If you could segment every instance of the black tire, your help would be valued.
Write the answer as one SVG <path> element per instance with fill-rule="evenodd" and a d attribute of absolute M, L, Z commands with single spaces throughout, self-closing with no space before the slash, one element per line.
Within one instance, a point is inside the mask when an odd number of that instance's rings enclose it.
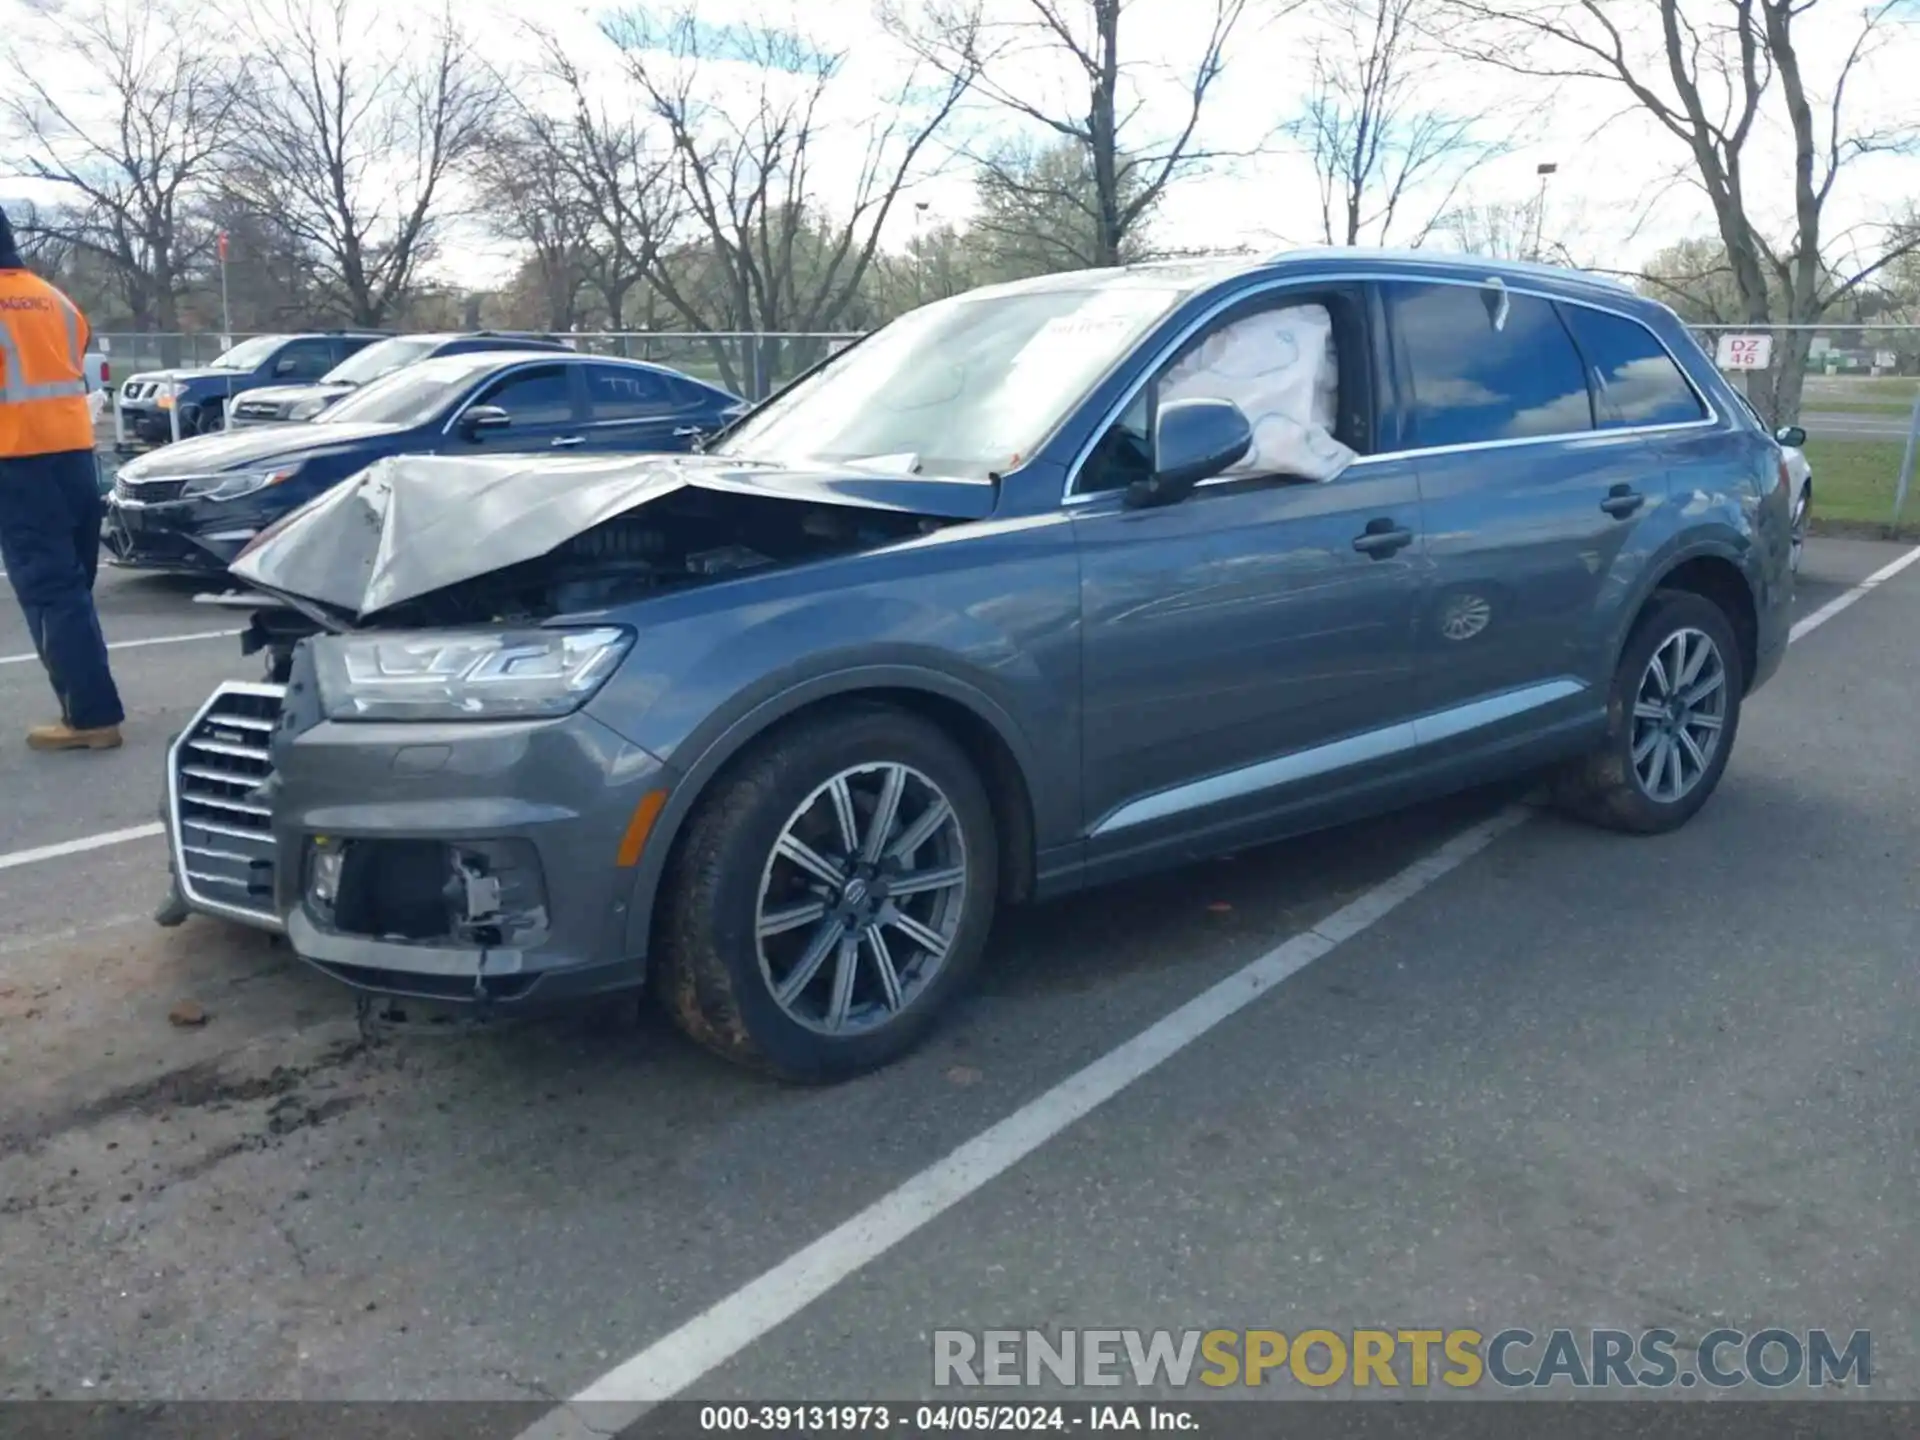
<path fill-rule="evenodd" d="M 1599 747 L 1560 776 L 1553 795 L 1559 808 L 1591 824 L 1630 833 L 1651 834 L 1668 832 L 1685 824 L 1706 802 L 1717 787 L 1735 743 L 1746 680 L 1739 643 L 1728 617 L 1716 603 L 1691 591 L 1657 591 L 1638 620 L 1623 651 L 1609 696 L 1607 736 Z M 1661 799 L 1651 794 L 1634 762 L 1634 703 L 1653 656 L 1684 630 L 1702 633 L 1712 641 L 1724 669 L 1725 698 L 1717 745 L 1696 782 L 1676 799 Z"/>
<path fill-rule="evenodd" d="M 998 881 L 997 831 L 988 794 L 967 755 L 943 731 L 918 717 L 890 706 L 856 703 L 804 718 L 763 738 L 729 766 L 691 816 L 663 878 L 654 934 L 651 987 L 679 1028 L 695 1041 L 731 1060 L 796 1081 L 817 1083 L 844 1078 L 883 1066 L 915 1047 L 978 968 L 995 909 Z M 856 1033 L 832 1035 L 799 1022 L 783 1008 L 762 965 L 756 925 L 763 879 L 787 822 L 817 789 L 852 767 L 904 764 L 939 788 L 950 805 L 963 844 L 968 881 L 952 912 L 959 917 L 943 961 L 893 1017 Z M 858 964 L 872 965 L 863 949 Z"/>

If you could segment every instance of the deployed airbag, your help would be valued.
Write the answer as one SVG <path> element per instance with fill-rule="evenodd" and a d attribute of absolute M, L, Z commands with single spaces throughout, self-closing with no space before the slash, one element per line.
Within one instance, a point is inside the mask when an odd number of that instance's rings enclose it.
<path fill-rule="evenodd" d="M 1256 314 L 1222 328 L 1174 366 L 1161 382 L 1160 403 L 1181 399 L 1204 398 L 1232 401 L 1249 418 L 1254 442 L 1246 457 L 1223 473 L 1227 475 L 1290 475 L 1317 481 L 1333 480 L 1354 460 L 1355 452 L 1335 438 L 1338 374 L 1331 316 L 1323 305 L 1301 305 Z"/>

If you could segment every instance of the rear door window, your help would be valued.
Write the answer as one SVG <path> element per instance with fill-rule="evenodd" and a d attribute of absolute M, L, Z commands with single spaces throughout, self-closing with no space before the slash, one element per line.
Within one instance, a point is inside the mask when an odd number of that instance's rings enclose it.
<path fill-rule="evenodd" d="M 1692 423 L 1707 417 L 1700 399 L 1664 346 L 1643 324 L 1627 318 L 1575 304 L 1565 304 L 1562 310 L 1582 351 L 1590 373 L 1597 421 L 1602 429 Z"/>
<path fill-rule="evenodd" d="M 1408 373 L 1411 392 L 1405 446 L 1427 448 L 1506 441 L 1584 432 L 1593 429 L 1593 413 L 1582 359 L 1553 305 L 1544 299 L 1509 292 L 1505 287 L 1394 282 L 1385 287 L 1393 325 Z"/>
<path fill-rule="evenodd" d="M 678 402 L 663 377 L 646 370 L 609 365 L 590 365 L 585 369 L 591 420 L 608 421 L 652 418 L 679 407 Z"/>

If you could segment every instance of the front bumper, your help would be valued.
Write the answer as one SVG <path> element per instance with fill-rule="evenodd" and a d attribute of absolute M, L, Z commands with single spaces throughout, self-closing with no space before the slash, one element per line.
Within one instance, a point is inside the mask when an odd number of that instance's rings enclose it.
<path fill-rule="evenodd" d="M 243 519 L 221 512 L 213 502 L 189 501 L 154 504 L 130 503 L 114 493 L 108 497 L 102 528 L 102 541 L 109 564 L 123 568 L 209 573 L 222 572 L 258 530 Z"/>
<path fill-rule="evenodd" d="M 170 762 L 170 811 L 176 878 L 185 907 L 284 932 L 300 958 L 353 987 L 382 995 L 519 1005 L 635 987 L 643 981 L 645 956 L 628 953 L 634 870 L 617 862 L 641 797 L 670 783 L 660 762 L 584 714 L 539 723 L 344 723 L 314 719 L 313 685 L 297 665 L 270 747 L 247 747 L 271 757 L 235 759 L 252 773 L 209 798 L 258 807 L 266 840 L 249 848 L 246 898 L 240 906 L 218 903 L 237 892 L 194 879 L 189 865 L 210 863 L 186 848 L 208 812 L 195 808 L 211 768 Z M 175 748 L 190 757 L 207 736 L 190 726 Z M 341 855 L 329 877 L 319 856 Z"/>

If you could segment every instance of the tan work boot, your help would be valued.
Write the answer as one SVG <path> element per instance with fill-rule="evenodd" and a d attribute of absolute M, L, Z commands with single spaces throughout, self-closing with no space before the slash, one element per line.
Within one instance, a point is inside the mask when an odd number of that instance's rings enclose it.
<path fill-rule="evenodd" d="M 119 748 L 123 742 L 119 725 L 84 729 L 76 729 L 63 722 L 35 727 L 28 731 L 27 741 L 30 748 L 39 751 L 101 750 Z"/>

